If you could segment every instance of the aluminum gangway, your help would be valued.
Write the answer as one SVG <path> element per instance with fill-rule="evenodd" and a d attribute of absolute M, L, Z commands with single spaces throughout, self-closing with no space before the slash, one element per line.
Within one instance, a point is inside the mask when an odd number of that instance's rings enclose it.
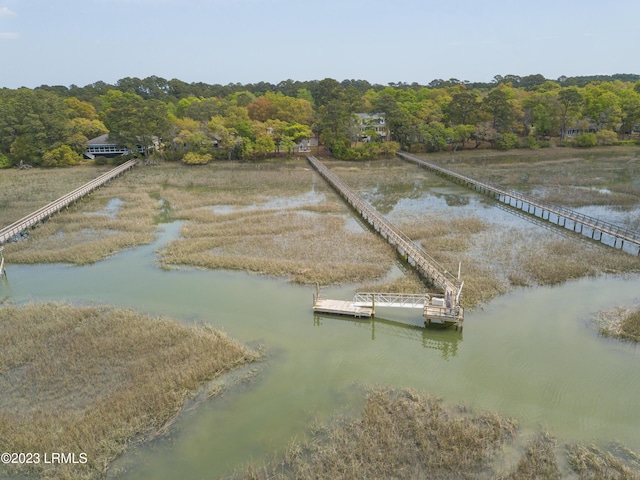
<path fill-rule="evenodd" d="M 392 307 L 393 308 L 416 308 L 423 309 L 425 305 L 429 303 L 431 296 L 428 294 L 415 294 L 393 293 L 383 293 L 359 292 L 355 294 L 353 303 L 358 306 Z"/>
<path fill-rule="evenodd" d="M 43 221 L 84 196 L 135 166 L 136 160 L 132 159 L 113 169 L 101 175 L 95 179 L 78 188 L 43 207 L 4 228 L 0 229 L 0 245 L 1 245 L 16 237 L 28 229 Z"/>
<path fill-rule="evenodd" d="M 307 160 L 319 173 L 373 228 L 377 232 L 384 238 L 421 273 L 432 281 L 432 283 L 443 290 L 442 303 L 438 302 L 432 306 L 429 313 L 434 321 L 441 321 L 458 325 L 463 321 L 464 310 L 460 305 L 460 299 L 463 283 L 402 232 L 375 209 L 365 201 L 333 172 L 313 156 L 306 156 Z"/>
<path fill-rule="evenodd" d="M 506 189 L 463 175 L 404 152 L 396 152 L 399 157 L 424 167 L 449 180 L 486 195 L 508 206 L 534 216 L 553 225 L 567 229 L 608 246 L 619 249 L 631 254 L 640 255 L 640 233 L 563 207 L 547 203 L 527 196 L 514 190 Z"/>

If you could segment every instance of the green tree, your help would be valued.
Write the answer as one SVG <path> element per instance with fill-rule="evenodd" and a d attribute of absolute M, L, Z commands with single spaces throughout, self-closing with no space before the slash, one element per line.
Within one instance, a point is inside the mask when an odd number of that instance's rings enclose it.
<path fill-rule="evenodd" d="M 563 88 L 558 93 L 558 98 L 561 126 L 560 133 L 561 139 L 565 139 L 567 128 L 567 124 L 570 119 L 575 117 L 578 113 L 583 100 L 580 90 L 576 87 L 572 86 L 572 87 Z"/>
<path fill-rule="evenodd" d="M 584 114 L 600 129 L 607 129 L 616 130 L 619 126 L 622 120 L 622 112 L 617 95 L 613 91 L 613 85 L 607 82 L 600 84 L 589 84 L 583 89 L 584 107 Z"/>
<path fill-rule="evenodd" d="M 104 123 L 109 130 L 109 139 L 134 151 L 138 145 L 147 146 L 154 144 L 154 138 L 160 139 L 168 135 L 171 126 L 167 106 L 159 100 L 144 100 L 138 95 L 111 90 L 102 98 Z"/>
<path fill-rule="evenodd" d="M 478 95 L 474 92 L 465 90 L 464 91 L 453 95 L 451 100 L 445 108 L 446 116 L 450 125 L 464 125 L 475 124 L 480 114 L 481 103 Z"/>
<path fill-rule="evenodd" d="M 484 110 L 490 115 L 493 128 L 499 132 L 508 132 L 513 126 L 517 118 L 517 110 L 515 104 L 515 94 L 513 88 L 500 83 L 496 88 L 492 89 L 482 102 Z"/>
<path fill-rule="evenodd" d="M 42 163 L 42 156 L 46 150 L 60 146 L 64 141 L 70 116 L 70 111 L 62 98 L 55 93 L 44 90 L 32 90 L 25 88 L 14 90 L 4 89 L 0 91 L 0 153 L 9 154 L 13 164 L 22 161 L 36 165 Z"/>

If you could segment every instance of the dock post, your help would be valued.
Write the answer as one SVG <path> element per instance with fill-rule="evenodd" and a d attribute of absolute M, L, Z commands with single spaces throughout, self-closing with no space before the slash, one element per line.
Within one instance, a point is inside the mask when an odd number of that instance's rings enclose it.
<path fill-rule="evenodd" d="M 0 247 L 0 278 L 5 277 L 6 277 L 5 262 L 2 252 L 3 251 L 3 247 Z"/>

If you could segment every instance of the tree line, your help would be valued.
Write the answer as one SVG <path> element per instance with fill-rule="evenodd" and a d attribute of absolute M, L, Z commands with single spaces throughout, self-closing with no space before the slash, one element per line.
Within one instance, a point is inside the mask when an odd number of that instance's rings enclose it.
<path fill-rule="evenodd" d="M 0 168 L 26 163 L 44 166 L 66 166 L 80 162 L 88 139 L 107 133 L 111 141 L 135 149 L 136 145 L 150 145 L 155 138 L 161 139 L 162 150 L 157 153 L 166 159 L 194 163 L 205 163 L 213 158 L 242 159 L 267 157 L 276 153 L 291 154 L 296 144 L 313 135 L 337 157 L 355 159 L 367 158 L 399 148 L 412 151 L 437 151 L 442 149 L 487 146 L 500 149 L 546 146 L 552 138 L 561 144 L 584 146 L 632 141 L 640 123 L 640 75 L 620 74 L 606 77 L 563 77 L 551 81 L 540 75 L 518 76 L 496 76 L 490 83 L 473 83 L 456 79 L 434 80 L 427 85 L 395 83 L 384 86 L 360 80 L 283 81 L 277 84 L 270 83 L 215 85 L 168 80 L 158 77 L 120 79 L 114 86 L 100 81 L 83 87 L 47 86 L 0 90 Z M 367 136 L 374 141 L 362 145 L 354 113 L 384 113 L 390 144 L 373 132 Z"/>

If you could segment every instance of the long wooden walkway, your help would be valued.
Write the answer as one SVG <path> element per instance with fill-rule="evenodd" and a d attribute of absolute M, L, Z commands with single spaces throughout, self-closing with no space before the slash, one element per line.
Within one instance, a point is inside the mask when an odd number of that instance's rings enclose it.
<path fill-rule="evenodd" d="M 334 189 L 384 238 L 392 245 L 411 263 L 424 275 L 430 279 L 438 287 L 444 291 L 442 306 L 437 306 L 440 318 L 447 318 L 453 323 L 459 324 L 463 319 L 464 311 L 460 304 L 460 296 L 463 284 L 427 253 L 366 202 L 334 173 L 313 156 L 308 156 L 307 160 Z"/>
<path fill-rule="evenodd" d="M 501 188 L 452 171 L 403 152 L 398 152 L 397 155 L 406 160 L 424 167 L 449 180 L 486 195 L 504 204 L 548 222 L 588 237 L 605 245 L 622 250 L 630 254 L 640 255 L 640 233 L 580 213 L 566 208 L 550 204 L 528 197 L 517 191 Z"/>
<path fill-rule="evenodd" d="M 136 160 L 131 160 L 101 175 L 95 179 L 69 193 L 19 220 L 0 230 L 0 246 L 18 235 L 66 207 L 114 178 L 130 169 L 136 164 Z"/>

